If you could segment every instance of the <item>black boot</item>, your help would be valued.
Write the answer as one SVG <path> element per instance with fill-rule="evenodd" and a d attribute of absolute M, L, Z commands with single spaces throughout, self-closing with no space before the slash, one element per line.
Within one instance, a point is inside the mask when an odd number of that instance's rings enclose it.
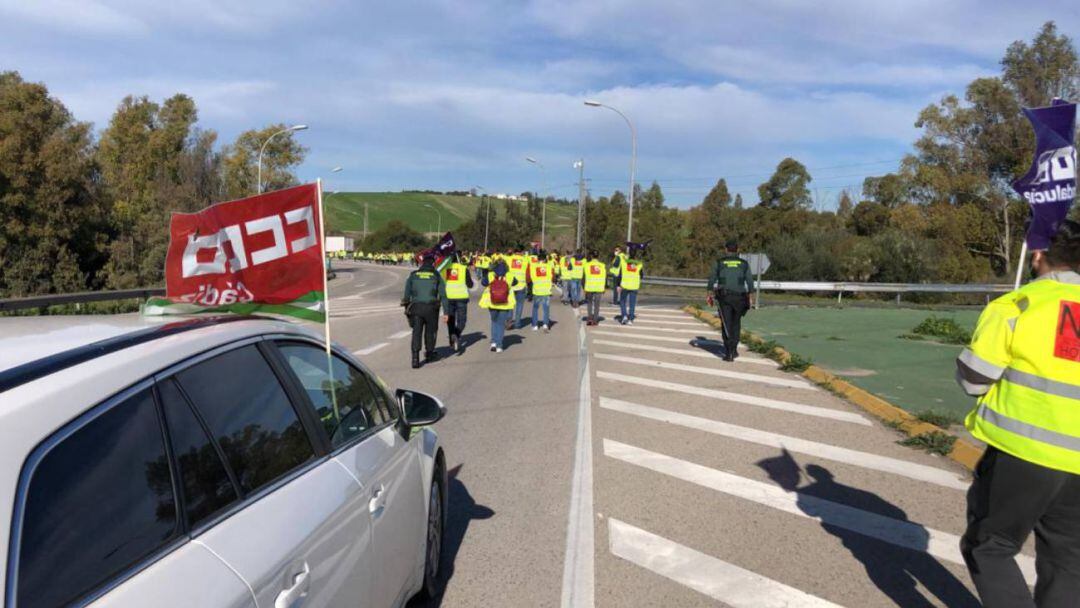
<path fill-rule="evenodd" d="M 413 351 L 411 358 L 411 366 L 414 370 L 420 367 L 419 351 Z"/>

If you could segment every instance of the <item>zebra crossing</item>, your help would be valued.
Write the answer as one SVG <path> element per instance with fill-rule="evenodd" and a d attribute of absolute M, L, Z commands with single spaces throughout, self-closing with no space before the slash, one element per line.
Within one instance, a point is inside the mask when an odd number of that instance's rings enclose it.
<path fill-rule="evenodd" d="M 746 353 L 732 363 L 721 362 L 715 331 L 680 311 L 661 307 L 640 308 L 634 327 L 606 323 L 585 332 L 588 377 L 582 384 L 590 390 L 593 485 L 590 497 L 596 520 L 595 605 L 640 605 L 686 606 L 978 606 L 958 546 L 964 526 L 964 494 L 970 482 L 966 472 L 951 462 L 897 445 L 898 435 L 835 396 L 793 374 L 781 373 L 774 362 Z M 1034 561 L 1029 548 L 1018 561 L 1025 576 L 1034 582 Z M 606 306 L 602 311 L 610 320 L 618 311 Z"/>

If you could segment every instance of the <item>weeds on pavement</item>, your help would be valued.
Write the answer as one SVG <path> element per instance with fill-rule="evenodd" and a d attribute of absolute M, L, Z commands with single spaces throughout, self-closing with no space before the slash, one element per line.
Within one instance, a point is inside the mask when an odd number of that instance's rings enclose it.
<path fill-rule="evenodd" d="M 897 442 L 901 445 L 921 449 L 927 452 L 944 456 L 950 454 L 957 438 L 940 431 L 932 431 L 906 438 Z"/>

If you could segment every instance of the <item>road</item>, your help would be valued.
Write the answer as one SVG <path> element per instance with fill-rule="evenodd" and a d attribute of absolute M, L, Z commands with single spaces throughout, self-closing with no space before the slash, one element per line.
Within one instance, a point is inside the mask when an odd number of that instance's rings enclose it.
<path fill-rule="evenodd" d="M 433 606 L 849 606 L 979 606 L 956 545 L 963 530 L 967 472 L 951 461 L 897 445 L 898 435 L 852 405 L 748 352 L 731 364 L 720 361 L 715 331 L 668 304 L 645 304 L 632 328 L 608 322 L 586 330 L 568 307 L 555 304 L 552 332 L 512 331 L 503 354 L 488 352 L 488 314 L 473 305 L 466 331 L 467 352 L 410 370 L 407 327 L 398 303 L 407 268 L 344 263 L 330 287 L 333 338 L 350 349 L 392 385 L 431 392 L 443 398 L 450 412 L 437 428 L 445 444 L 451 478 L 444 573 L 444 594 Z M 1021 564 L 1033 581 L 1034 566 L 1029 546 Z M 448 352 L 445 327 L 439 337 L 442 352 Z"/>

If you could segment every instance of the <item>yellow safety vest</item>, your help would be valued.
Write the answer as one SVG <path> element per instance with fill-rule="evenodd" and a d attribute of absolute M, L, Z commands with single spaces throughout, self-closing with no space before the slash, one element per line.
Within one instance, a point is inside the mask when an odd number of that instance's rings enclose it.
<path fill-rule="evenodd" d="M 550 262 L 544 262 L 530 265 L 528 273 L 532 284 L 532 292 L 534 296 L 550 296 L 552 292 L 552 286 L 554 270 Z"/>
<path fill-rule="evenodd" d="M 581 280 L 584 275 L 584 259 L 572 258 L 572 262 L 571 279 L 577 280 Z"/>
<path fill-rule="evenodd" d="M 508 271 L 507 276 L 517 279 L 518 283 L 513 289 L 516 291 L 525 289 L 526 275 L 528 263 L 526 257 L 522 255 L 512 255 L 507 258 Z"/>
<path fill-rule="evenodd" d="M 484 289 L 478 304 L 481 308 L 492 310 L 513 310 L 516 304 L 516 296 L 514 288 L 512 284 L 514 279 L 507 273 L 504 278 L 511 287 L 506 304 L 492 304 L 490 297 L 490 284 L 495 278 L 494 271 L 487 274 L 489 286 Z"/>
<path fill-rule="evenodd" d="M 591 260 L 585 264 L 584 273 L 584 289 L 586 293 L 600 293 L 605 292 L 607 271 L 605 265 L 597 260 Z"/>
<path fill-rule="evenodd" d="M 975 409 L 967 415 L 965 424 L 975 437 L 1016 457 L 1049 468 L 1080 474 L 1080 274 L 1067 272 L 1051 274 L 991 302 L 980 316 L 971 344 L 958 358 L 967 367 L 985 377 L 997 380 L 978 401 Z"/>
<path fill-rule="evenodd" d="M 459 263 L 452 263 L 444 271 L 446 298 L 453 300 L 459 300 L 468 299 L 469 295 L 466 279 L 467 267 Z"/>
<path fill-rule="evenodd" d="M 620 267 L 619 276 L 620 274 L 620 288 L 627 290 L 639 290 L 641 282 L 641 273 L 643 269 L 643 265 L 640 261 L 623 258 Z"/>
<path fill-rule="evenodd" d="M 571 280 L 572 270 L 571 258 L 566 257 L 561 260 L 559 265 L 560 271 L 560 275 L 561 279 L 566 280 Z"/>
<path fill-rule="evenodd" d="M 477 257 L 476 263 L 476 267 L 482 270 L 488 270 L 491 265 L 491 258 L 485 255 Z"/>

